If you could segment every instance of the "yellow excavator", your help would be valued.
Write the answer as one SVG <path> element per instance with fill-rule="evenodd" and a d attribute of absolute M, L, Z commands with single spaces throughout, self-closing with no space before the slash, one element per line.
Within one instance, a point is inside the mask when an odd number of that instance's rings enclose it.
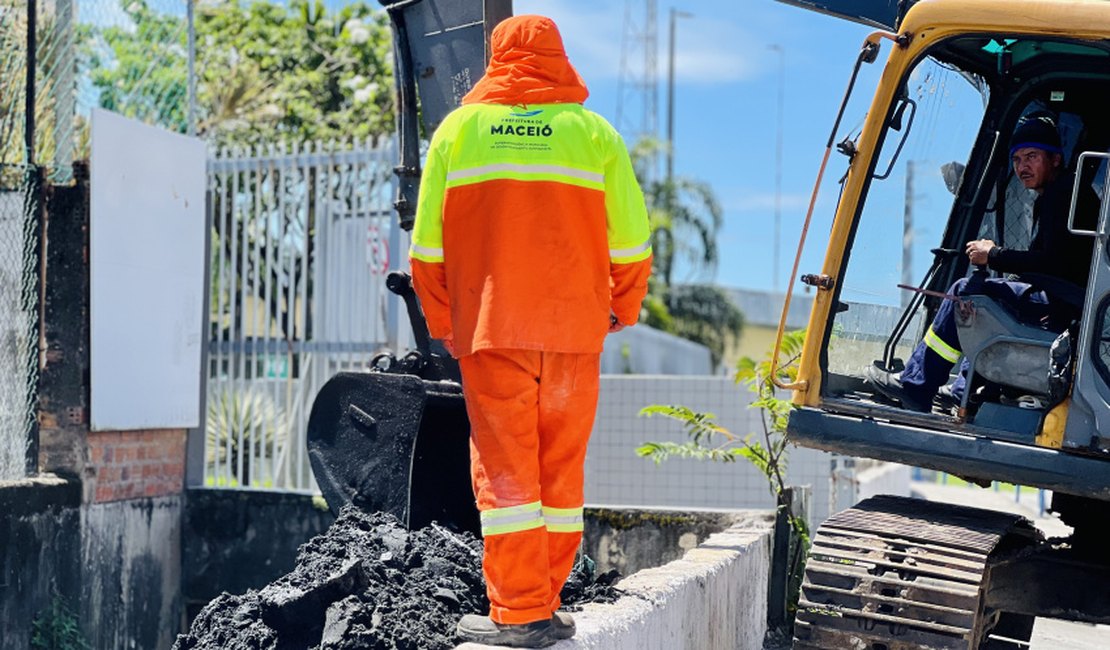
<path fill-rule="evenodd" d="M 891 496 L 877 496 L 829 517 L 814 534 L 796 617 L 795 649 L 893 650 L 1027 648 L 1036 616 L 1110 624 L 1110 287 L 1106 183 L 1110 143 L 1110 1 L 1077 0 L 786 0 L 793 4 L 876 27 L 860 50 L 827 146 L 803 234 L 827 185 L 839 193 L 822 266 L 799 277 L 815 294 L 796 380 L 780 374 L 780 387 L 794 391 L 788 434 L 795 444 L 942 472 L 984 485 L 994 482 L 1051 490 L 1051 508 L 1073 532 L 1047 541 L 1028 520 L 1011 514 Z M 971 290 L 954 297 L 948 288 L 961 278 L 988 273 L 971 267 L 964 243 L 984 239 L 1020 251 L 1035 237 L 1034 198 L 1012 171 L 1009 139 L 1020 119 L 1037 111 L 1055 116 L 1073 196 L 1093 190 L 1099 209 L 1081 215 L 1073 199 L 1067 219 L 1071 235 L 1088 238 L 1094 253 L 1084 286 L 1044 276 L 1017 277 L 1056 304 L 1072 306 L 1074 318 L 1030 321 L 1007 304 Z M 953 301 L 966 382 L 963 392 L 943 394 L 922 410 L 889 400 L 867 380 L 871 367 L 897 374 L 945 300 Z M 862 78 L 877 78 L 860 124 L 850 127 Z M 842 154 L 847 168 L 825 180 L 824 171 Z M 889 52 L 880 72 L 869 72 L 883 49 Z"/>

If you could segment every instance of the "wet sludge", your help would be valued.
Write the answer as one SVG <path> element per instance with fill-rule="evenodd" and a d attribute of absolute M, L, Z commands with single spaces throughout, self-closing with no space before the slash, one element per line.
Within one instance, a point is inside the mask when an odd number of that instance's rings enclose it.
<path fill-rule="evenodd" d="M 301 546 L 294 571 L 258 590 L 241 595 L 221 594 L 199 613 L 187 634 L 179 635 L 173 650 L 317 649 L 322 650 L 437 650 L 455 647 L 454 626 L 461 614 L 489 611 L 481 570 L 482 542 L 468 534 L 454 532 L 436 525 L 409 532 L 392 515 L 365 512 L 348 505 L 328 531 Z M 620 593 L 611 585 L 618 577 L 612 573 L 594 577 L 589 562 L 579 563 L 562 593 L 565 608 L 572 609 L 584 602 L 612 602 Z"/>

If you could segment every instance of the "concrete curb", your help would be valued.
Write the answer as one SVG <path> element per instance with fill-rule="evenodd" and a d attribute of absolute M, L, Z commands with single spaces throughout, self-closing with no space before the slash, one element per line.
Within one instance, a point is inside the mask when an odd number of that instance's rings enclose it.
<path fill-rule="evenodd" d="M 577 627 L 576 637 L 552 645 L 553 650 L 759 650 L 766 632 L 767 588 L 771 552 L 772 522 L 754 522 L 749 520 L 737 523 L 724 531 L 712 535 L 681 558 L 662 566 L 640 571 L 617 584 L 626 593 L 617 602 L 606 604 L 590 603 L 574 614 Z M 466 642 L 456 650 L 486 650 L 494 647 Z"/>

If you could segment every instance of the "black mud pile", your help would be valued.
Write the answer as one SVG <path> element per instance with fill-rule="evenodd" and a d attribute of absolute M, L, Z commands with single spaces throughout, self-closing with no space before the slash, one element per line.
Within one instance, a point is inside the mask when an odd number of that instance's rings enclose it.
<path fill-rule="evenodd" d="M 454 626 L 461 614 L 488 612 L 481 567 L 482 542 L 467 534 L 459 534 L 434 525 L 417 531 L 407 531 L 393 516 L 346 507 L 328 531 L 301 546 L 294 571 L 259 590 L 240 595 L 223 594 L 208 604 L 195 619 L 188 634 L 179 636 L 173 650 L 303 650 L 437 650 L 455 647 Z M 561 596 L 570 610 L 584 602 L 611 602 L 620 594 L 612 585 L 618 576 L 609 573 L 595 578 L 589 562 L 578 564 Z"/>

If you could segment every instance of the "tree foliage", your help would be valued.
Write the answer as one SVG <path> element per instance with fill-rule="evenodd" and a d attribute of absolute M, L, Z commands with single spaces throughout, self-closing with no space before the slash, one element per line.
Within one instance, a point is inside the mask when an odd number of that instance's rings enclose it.
<path fill-rule="evenodd" d="M 330 14 L 320 0 L 293 0 L 286 4 L 257 1 L 222 0 L 199 3 L 195 9 L 198 133 L 220 147 L 368 137 L 392 131 L 393 116 L 391 39 L 386 16 L 362 1 Z M 156 12 L 143 0 L 122 0 L 121 6 L 132 22 L 126 26 L 90 27 L 88 54 L 99 105 L 179 131 L 186 131 L 188 107 L 184 17 Z"/>
<path fill-rule="evenodd" d="M 638 179 L 643 189 L 652 230 L 653 274 L 645 304 L 644 324 L 702 344 L 709 348 L 714 366 L 720 362 L 730 344 L 738 339 L 744 324 L 743 314 L 721 288 L 706 283 L 679 283 L 675 281 L 676 271 L 682 268 L 689 279 L 706 279 L 714 274 L 719 257 L 716 239 L 722 223 L 722 210 L 711 187 L 704 182 L 680 176 L 669 179 L 654 180 L 648 173 L 651 162 L 664 145 L 657 140 L 643 139 L 634 146 L 631 154 Z"/>
<path fill-rule="evenodd" d="M 0 186 L 9 187 L 20 181 L 24 173 L 22 166 L 28 163 L 25 148 L 25 97 L 28 61 L 26 56 L 27 16 L 24 9 L 14 5 L 7 7 L 0 6 L 0 105 Z M 50 14 L 39 16 L 36 25 L 37 52 L 34 115 L 36 123 L 34 149 L 31 153 L 34 163 L 47 162 L 53 157 L 56 139 L 57 74 L 48 74 L 57 71 L 64 51 L 59 42 L 59 33 L 56 29 L 56 18 Z"/>
<path fill-rule="evenodd" d="M 704 345 L 709 348 L 714 366 L 721 361 L 727 348 L 738 336 L 744 325 L 743 315 L 720 286 L 702 284 L 674 285 L 667 289 L 662 296 L 672 322 L 670 331 L 679 336 Z"/>

